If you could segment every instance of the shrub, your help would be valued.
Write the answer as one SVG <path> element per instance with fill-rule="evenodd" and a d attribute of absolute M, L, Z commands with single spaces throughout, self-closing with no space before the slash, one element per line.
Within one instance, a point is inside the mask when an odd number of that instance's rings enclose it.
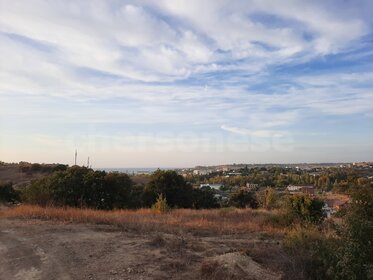
<path fill-rule="evenodd" d="M 166 197 L 163 196 L 163 194 L 160 194 L 157 199 L 155 203 L 151 208 L 161 213 L 167 213 L 169 210 L 169 206 L 167 205 L 167 201 Z"/>
<path fill-rule="evenodd" d="M 322 222 L 325 217 L 324 210 L 323 212 L 324 201 L 307 195 L 295 195 L 289 197 L 288 204 L 287 206 L 290 214 L 301 220 L 303 222 L 317 224 Z"/>
<path fill-rule="evenodd" d="M 219 204 L 217 200 L 214 196 L 214 191 L 209 187 L 205 187 L 201 188 L 195 189 L 193 191 L 193 208 L 198 209 L 204 209 L 219 208 Z"/>
<path fill-rule="evenodd" d="M 164 195 L 170 207 L 191 208 L 193 204 L 193 189 L 185 180 L 182 176 L 177 174 L 177 172 L 168 170 L 166 171 L 161 170 L 157 170 L 152 174 L 151 179 L 145 188 L 143 196 L 145 206 L 150 206 L 154 204 L 160 194 Z"/>
<path fill-rule="evenodd" d="M 0 202 L 10 202 L 14 203 L 18 201 L 19 201 L 19 193 L 13 188 L 12 183 L 0 183 Z"/>
<path fill-rule="evenodd" d="M 51 205 L 60 206 L 85 207 L 100 209 L 124 208 L 129 206 L 132 182 L 128 175 L 115 173 L 107 173 L 103 171 L 96 171 L 83 167 L 74 166 L 64 171 L 60 171 L 46 177 L 34 181 L 22 192 L 22 197 L 26 202 L 43 206 Z"/>
<path fill-rule="evenodd" d="M 337 239 L 329 238 L 324 235 L 315 227 L 311 226 L 306 228 L 298 227 L 292 230 L 285 236 L 283 244 L 285 250 L 288 254 L 290 260 L 290 264 L 287 270 L 288 278 L 295 279 L 315 279 L 319 280 L 330 279 L 334 279 L 334 275 L 330 268 L 334 265 L 335 259 L 334 250 L 338 241 Z"/>
<path fill-rule="evenodd" d="M 361 186 L 353 188 L 351 195 L 351 202 L 349 206 L 346 210 L 346 214 L 343 218 L 344 224 L 339 231 L 339 235 L 342 241 L 340 245 L 336 248 L 335 253 L 338 260 L 335 267 L 335 279 L 373 279 L 373 189 L 369 186 Z"/>
<path fill-rule="evenodd" d="M 343 223 L 336 232 L 336 235 L 328 236 L 322 233 L 315 227 L 298 228 L 287 235 L 284 241 L 284 246 L 293 260 L 293 267 L 297 268 L 299 272 L 303 273 L 304 279 L 334 279 L 341 280 L 345 279 L 358 280 L 362 280 L 373 279 L 373 189 L 368 186 L 355 187 L 351 196 L 352 200 L 343 217 Z"/>
<path fill-rule="evenodd" d="M 275 207 L 276 203 L 277 197 L 276 193 L 273 188 L 267 188 L 264 193 L 263 206 L 263 207 L 267 209 L 271 209 Z"/>
<path fill-rule="evenodd" d="M 229 205 L 240 208 L 244 208 L 248 207 L 253 208 L 258 208 L 258 203 L 254 193 L 246 191 L 246 190 L 241 189 L 237 191 L 233 193 L 232 193 L 229 199 Z"/>

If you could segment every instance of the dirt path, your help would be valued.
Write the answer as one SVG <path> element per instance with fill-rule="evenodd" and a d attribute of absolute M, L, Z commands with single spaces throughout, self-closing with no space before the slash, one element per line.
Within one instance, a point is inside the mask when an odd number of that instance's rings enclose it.
<path fill-rule="evenodd" d="M 44 280 L 55 279 L 59 280 L 82 279 L 106 279 L 110 280 L 129 279 L 202 279 L 201 268 L 203 263 L 216 256 L 220 256 L 219 260 L 224 258 L 224 254 L 246 250 L 254 247 L 257 241 L 246 236 L 224 236 L 216 237 L 212 236 L 204 237 L 183 233 L 172 234 L 160 233 L 146 233 L 120 230 L 113 226 L 77 224 L 61 224 L 49 222 L 0 219 L 0 280 Z M 255 276 L 246 277 L 242 276 L 228 279 L 256 279 Z M 268 279 L 277 279 L 273 273 L 268 272 Z M 267 272 L 264 268 L 261 272 L 260 279 L 265 279 L 262 274 Z M 246 262 L 252 262 L 251 258 L 244 257 Z"/>
<path fill-rule="evenodd" d="M 13 279 L 22 280 L 45 279 L 57 279 L 66 280 L 71 279 L 61 266 L 60 263 L 55 260 L 51 254 L 47 254 L 32 238 L 28 238 L 20 235 L 18 231 L 3 229 L 4 225 L 2 222 L 0 234 L 0 279 Z"/>

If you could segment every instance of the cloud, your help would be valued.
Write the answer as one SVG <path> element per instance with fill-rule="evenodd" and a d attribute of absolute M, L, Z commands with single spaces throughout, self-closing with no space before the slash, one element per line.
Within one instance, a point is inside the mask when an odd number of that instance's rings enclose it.
<path fill-rule="evenodd" d="M 284 136 L 284 132 L 277 131 L 271 130 L 252 130 L 244 128 L 234 127 L 229 126 L 225 125 L 222 125 L 221 128 L 222 129 L 229 132 L 236 134 L 243 135 L 251 137 L 265 138 L 282 137 Z"/>
<path fill-rule="evenodd" d="M 53 4 L 43 1 L 33 0 L 21 5 L 16 1 L 3 3 L 0 15 L 0 31 L 7 34 L 12 34 L 50 46 L 56 50 L 53 57 L 49 56 L 32 61 L 37 66 L 47 61 L 68 72 L 77 67 L 86 67 L 121 77 L 141 81 L 172 81 L 192 76 L 196 73 L 225 70 L 228 64 L 233 69 L 250 69 L 250 65 L 258 65 L 250 71 L 255 73 L 270 65 L 276 65 L 288 59 L 299 59 L 299 54 L 306 57 L 337 52 L 367 33 L 367 27 L 362 19 L 354 17 L 343 17 L 327 12 L 325 8 L 314 3 L 302 3 L 298 1 L 289 1 L 288 5 L 281 3 L 262 1 L 243 2 L 239 1 L 199 1 L 104 1 L 77 2 L 73 1 L 59 1 Z M 30 50 L 19 49 L 19 56 L 28 57 Z M 48 73 L 43 67 L 37 71 L 48 78 Z M 5 48 L 10 49 L 14 42 L 3 42 Z M 264 20 L 270 16 L 277 20 Z"/>
<path fill-rule="evenodd" d="M 143 0 L 44 1 L 40 0 L 20 1 L 0 0 L 0 118 L 20 129 L 34 129 L 37 135 L 53 131 L 56 125 L 77 125 L 76 134 L 88 125 L 107 126 L 111 128 L 108 133 L 136 124 L 139 132 L 148 126 L 157 129 L 192 132 L 197 131 L 216 133 L 223 130 L 238 135 L 261 138 L 286 136 L 300 129 L 314 131 L 318 128 L 302 125 L 322 118 L 321 125 L 332 116 L 342 122 L 343 117 L 357 115 L 364 121 L 373 115 L 371 42 L 372 22 L 370 1 L 326 1 L 214 0 L 163 0 L 157 1 Z M 32 126 L 35 122 L 46 127 Z"/>

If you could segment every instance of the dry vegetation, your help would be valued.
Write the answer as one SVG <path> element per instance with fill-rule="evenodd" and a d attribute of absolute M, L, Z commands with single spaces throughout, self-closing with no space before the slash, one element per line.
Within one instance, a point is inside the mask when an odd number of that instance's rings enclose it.
<path fill-rule="evenodd" d="M 135 229 L 145 231 L 160 230 L 164 232 L 187 231 L 202 233 L 207 233 L 211 232 L 215 233 L 225 234 L 246 233 L 251 232 L 264 233 L 272 235 L 281 235 L 285 232 L 285 228 L 274 224 L 270 221 L 280 212 L 260 209 L 256 210 L 250 209 L 239 209 L 229 208 L 210 210 L 202 210 L 180 209 L 173 210 L 167 213 L 160 213 L 152 209 L 126 210 L 103 211 L 88 209 L 42 207 L 30 205 L 22 205 L 15 207 L 0 211 L 0 217 L 50 220 L 64 222 L 80 223 L 109 224 L 118 226 L 122 228 Z"/>

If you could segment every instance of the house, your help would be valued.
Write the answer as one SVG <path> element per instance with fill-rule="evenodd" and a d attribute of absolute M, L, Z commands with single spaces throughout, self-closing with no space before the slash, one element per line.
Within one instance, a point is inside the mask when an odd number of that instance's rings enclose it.
<path fill-rule="evenodd" d="M 218 184 L 200 184 L 200 188 L 207 187 L 208 187 L 215 190 L 221 190 L 222 187 L 224 187 L 224 184 L 220 183 Z"/>
<path fill-rule="evenodd" d="M 291 193 L 293 193 L 300 192 L 300 191 L 302 188 L 302 186 L 293 185 L 289 185 L 287 188 L 287 190 Z"/>
<path fill-rule="evenodd" d="M 287 190 L 291 193 L 301 193 L 313 195 L 315 194 L 315 187 L 312 185 L 289 185 L 287 188 Z"/>
<path fill-rule="evenodd" d="M 234 172 L 229 172 L 228 174 L 228 178 L 230 176 L 241 176 L 242 174 L 243 173 L 232 171 Z"/>
<path fill-rule="evenodd" d="M 214 170 L 206 169 L 197 169 L 193 170 L 193 175 L 208 175 L 212 173 L 213 171 Z"/>
<path fill-rule="evenodd" d="M 259 185 L 258 184 L 250 183 L 246 183 L 246 184 L 245 188 L 250 191 L 253 191 L 258 189 L 259 187 Z"/>
<path fill-rule="evenodd" d="M 328 218 L 332 215 L 336 213 L 342 209 L 346 207 L 348 207 L 349 201 L 349 200 L 330 199 L 327 199 L 323 208 L 324 213 L 326 214 Z"/>
<path fill-rule="evenodd" d="M 313 186 L 302 186 L 301 191 L 301 192 L 305 194 L 314 195 L 315 193 L 315 187 Z"/>

